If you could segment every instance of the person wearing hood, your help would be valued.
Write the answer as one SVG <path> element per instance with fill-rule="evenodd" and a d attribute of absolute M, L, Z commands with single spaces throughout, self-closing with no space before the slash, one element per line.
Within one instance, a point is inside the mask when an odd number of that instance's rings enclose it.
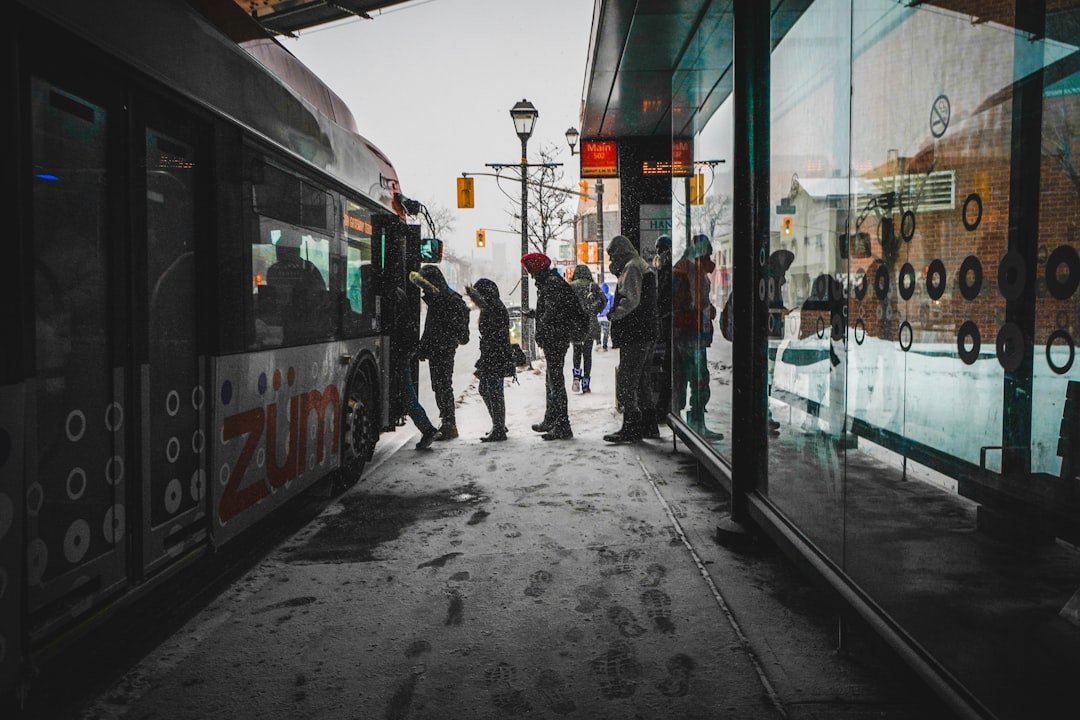
<path fill-rule="evenodd" d="M 458 345 L 469 342 L 469 310 L 461 295 L 450 288 L 439 268 L 429 264 L 409 274 L 410 281 L 421 288 L 423 300 L 427 305 L 427 317 L 417 350 L 419 359 L 428 361 L 431 385 L 440 415 L 441 423 L 436 440 L 448 440 L 459 436 L 456 424 L 455 399 L 452 384 L 455 356 Z"/>
<path fill-rule="evenodd" d="M 608 313 L 611 324 L 612 345 L 620 351 L 616 392 L 623 415 L 622 427 L 616 432 L 604 436 L 604 441 L 616 443 L 636 442 L 647 436 L 658 437 L 649 368 L 656 337 L 656 306 L 657 294 L 656 275 L 627 237 L 618 234 L 609 243 L 606 250 L 609 260 L 609 271 L 618 278 L 612 306 Z"/>
<path fill-rule="evenodd" d="M 711 299 L 711 284 L 710 277 L 716 266 L 712 258 L 712 246 L 707 236 L 700 234 L 692 237 L 679 261 L 673 267 L 673 310 L 674 358 L 673 369 L 676 400 L 680 411 L 688 405 L 687 425 L 712 439 L 721 439 L 723 435 L 708 429 L 705 424 L 706 406 L 711 396 L 710 377 L 707 361 L 707 349 L 713 341 L 713 321 L 717 313 Z"/>
<path fill-rule="evenodd" d="M 528 316 L 536 319 L 536 343 L 543 349 L 546 363 L 546 407 L 543 421 L 532 426 L 533 431 L 542 433 L 543 440 L 571 439 L 573 435 L 568 415 L 568 402 L 564 373 L 565 359 L 571 343 L 571 329 L 568 323 L 572 311 L 578 304 L 577 296 L 566 281 L 551 264 L 550 258 L 542 253 L 528 253 L 521 258 L 521 264 L 535 282 L 537 290 L 537 302 L 535 310 L 529 311 Z"/>
<path fill-rule="evenodd" d="M 597 315 L 607 304 L 607 299 L 599 285 L 594 281 L 591 271 L 586 264 L 578 264 L 575 268 L 570 284 L 582 306 L 590 317 L 589 335 L 583 342 L 573 342 L 573 373 L 572 390 L 583 394 L 591 392 L 591 372 L 593 344 L 601 339 L 600 324 Z"/>
<path fill-rule="evenodd" d="M 478 379 L 478 391 L 488 410 L 492 423 L 491 431 L 480 438 L 482 442 L 506 441 L 507 437 L 504 378 L 513 377 L 516 373 L 509 337 L 509 318 L 507 309 L 501 299 L 499 289 L 494 281 L 482 277 L 473 284 L 466 287 L 466 293 L 479 309 L 478 325 L 480 354 L 475 366 L 474 373 Z"/>
<path fill-rule="evenodd" d="M 661 357 L 660 386 L 657 390 L 656 415 L 658 421 L 666 418 L 671 409 L 672 360 L 673 354 L 672 314 L 673 310 L 672 297 L 672 244 L 670 235 L 661 235 L 656 241 L 656 254 L 653 260 L 653 264 L 657 277 L 657 300 L 658 330 L 657 347 L 662 347 Z"/>

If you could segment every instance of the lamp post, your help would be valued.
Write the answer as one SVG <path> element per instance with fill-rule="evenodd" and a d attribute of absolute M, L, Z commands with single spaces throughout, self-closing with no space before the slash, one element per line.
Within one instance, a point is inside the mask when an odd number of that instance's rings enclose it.
<path fill-rule="evenodd" d="M 520 163 L 521 183 L 521 256 L 528 254 L 527 213 L 527 143 L 533 131 L 538 112 L 531 103 L 523 99 L 510 110 L 516 133 L 521 141 L 521 159 Z M 528 273 L 522 265 L 521 274 L 521 306 L 523 325 L 523 340 L 529 361 L 533 360 L 533 347 L 531 323 L 526 322 L 525 314 L 529 307 Z"/>
<path fill-rule="evenodd" d="M 604 251 L 603 244 L 604 240 L 603 231 L 603 195 L 604 187 L 602 178 L 598 178 L 596 183 L 597 199 L 596 197 L 597 207 L 597 256 L 599 268 L 598 276 L 600 285 L 604 283 L 604 259 L 603 255 Z M 570 148 L 572 157 L 575 153 L 575 150 L 580 134 L 576 128 L 570 126 L 565 133 L 566 140 Z"/>

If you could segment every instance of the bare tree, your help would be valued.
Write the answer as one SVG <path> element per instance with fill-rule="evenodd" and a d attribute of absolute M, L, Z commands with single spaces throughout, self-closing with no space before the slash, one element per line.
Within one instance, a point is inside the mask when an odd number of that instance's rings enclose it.
<path fill-rule="evenodd" d="M 561 167 L 554 167 L 555 159 L 561 154 L 557 146 L 548 144 L 538 150 L 539 159 L 534 164 L 543 166 L 529 168 L 527 229 L 528 243 L 531 250 L 550 255 L 548 248 L 551 240 L 558 238 L 574 224 L 574 211 L 566 205 L 571 196 L 570 189 L 563 189 L 564 172 Z M 509 215 L 517 221 L 510 229 L 520 233 L 520 215 L 512 211 Z"/>
<path fill-rule="evenodd" d="M 433 238 L 445 238 L 454 228 L 454 215 L 450 209 L 434 203 L 427 206 L 428 210 L 426 217 Z"/>
<path fill-rule="evenodd" d="M 702 208 L 694 213 L 694 220 L 699 230 L 715 242 L 717 235 L 730 234 L 732 221 L 731 210 L 731 197 L 725 194 L 716 193 L 706 195 Z"/>

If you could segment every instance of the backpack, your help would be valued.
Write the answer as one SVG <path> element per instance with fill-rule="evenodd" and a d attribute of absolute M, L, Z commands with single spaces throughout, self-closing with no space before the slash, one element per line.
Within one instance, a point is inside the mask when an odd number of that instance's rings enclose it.
<path fill-rule="evenodd" d="M 569 333 L 569 337 L 572 343 L 580 343 L 589 339 L 591 321 L 594 315 L 589 313 L 582 303 L 581 298 L 574 294 L 578 301 L 572 305 L 567 322 Z"/>

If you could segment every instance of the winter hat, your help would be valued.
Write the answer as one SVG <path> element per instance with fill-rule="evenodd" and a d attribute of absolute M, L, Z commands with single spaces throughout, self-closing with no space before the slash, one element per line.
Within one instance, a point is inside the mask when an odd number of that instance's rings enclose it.
<path fill-rule="evenodd" d="M 549 257 L 542 253 L 535 252 L 524 255 L 521 259 L 521 263 L 524 268 L 530 275 L 534 275 L 550 267 L 551 261 Z"/>
<path fill-rule="evenodd" d="M 656 242 L 656 248 L 657 252 L 664 250 L 670 250 L 672 245 L 671 237 L 667 235 L 661 235 Z"/>

